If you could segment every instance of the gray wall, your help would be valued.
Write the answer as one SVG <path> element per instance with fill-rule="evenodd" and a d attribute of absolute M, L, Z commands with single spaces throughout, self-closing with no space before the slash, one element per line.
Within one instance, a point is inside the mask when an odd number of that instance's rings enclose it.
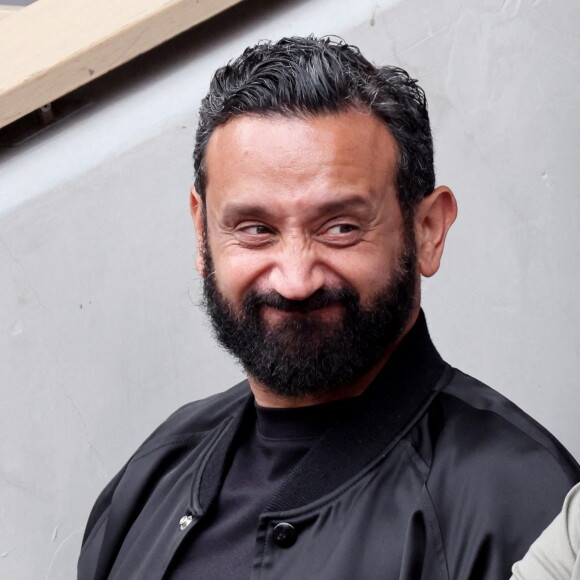
<path fill-rule="evenodd" d="M 248 2 L 86 91 L 96 102 L 72 120 L 0 157 L 0 385 L 2 400 L 0 411 L 0 578 L 73 578 L 83 526 L 94 498 L 144 437 L 178 405 L 232 385 L 243 374 L 214 344 L 198 307 L 199 281 L 193 267 L 194 239 L 186 204 L 192 173 L 190 160 L 196 108 L 214 69 L 258 39 L 310 33 L 342 35 L 378 63 L 401 65 L 418 78 L 429 96 L 435 136 L 438 181 L 455 189 L 461 214 L 450 235 L 442 271 L 424 284 L 424 303 L 434 340 L 449 362 L 482 379 L 508 396 L 550 429 L 580 458 L 578 434 L 580 325 L 578 251 L 580 120 L 580 45 L 576 31 L 580 21 L 580 3 L 570 1 L 492 0 L 310 1 Z"/>

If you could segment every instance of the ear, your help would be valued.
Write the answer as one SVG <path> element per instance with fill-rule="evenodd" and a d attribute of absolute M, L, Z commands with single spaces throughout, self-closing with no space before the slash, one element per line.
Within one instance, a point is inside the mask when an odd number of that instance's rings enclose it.
<path fill-rule="evenodd" d="M 206 235 L 203 215 L 204 213 L 203 201 L 193 185 L 190 191 L 190 210 L 193 221 L 196 234 L 197 253 L 196 254 L 196 268 L 201 276 L 205 277 L 204 257 L 203 254 L 205 246 L 205 239 Z"/>
<path fill-rule="evenodd" d="M 447 186 L 440 186 L 422 200 L 415 211 L 415 232 L 417 245 L 418 259 L 421 275 L 428 277 L 434 275 L 439 269 L 447 232 L 457 217 L 457 204 L 452 191 Z"/>

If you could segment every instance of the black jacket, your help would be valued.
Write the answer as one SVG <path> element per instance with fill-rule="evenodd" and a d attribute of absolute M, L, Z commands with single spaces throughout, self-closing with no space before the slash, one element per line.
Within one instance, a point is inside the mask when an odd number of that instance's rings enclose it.
<path fill-rule="evenodd" d="M 422 316 L 372 385 L 355 401 L 348 419 L 326 433 L 296 467 L 268 503 L 257 524 L 252 580 L 286 579 L 371 580 L 508 579 L 512 562 L 522 557 L 533 540 L 557 513 L 567 491 L 580 477 L 578 464 L 548 432 L 497 392 L 444 363 L 432 345 Z M 78 579 L 161 579 L 182 540 L 191 533 L 217 496 L 241 421 L 254 401 L 246 381 L 226 392 L 182 407 L 151 435 L 99 497 L 88 521 L 78 567 Z"/>

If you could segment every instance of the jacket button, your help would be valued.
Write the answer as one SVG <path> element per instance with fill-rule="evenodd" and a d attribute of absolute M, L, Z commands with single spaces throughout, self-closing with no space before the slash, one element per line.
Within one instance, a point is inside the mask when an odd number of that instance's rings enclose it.
<path fill-rule="evenodd" d="M 194 518 L 190 515 L 186 515 L 181 518 L 179 522 L 179 527 L 181 531 L 185 530 L 191 523 L 193 519 Z"/>
<path fill-rule="evenodd" d="M 292 546 L 295 542 L 297 538 L 297 534 L 295 528 L 289 523 L 283 522 L 278 524 L 274 527 L 273 534 L 273 539 L 276 545 L 282 548 L 288 548 Z"/>

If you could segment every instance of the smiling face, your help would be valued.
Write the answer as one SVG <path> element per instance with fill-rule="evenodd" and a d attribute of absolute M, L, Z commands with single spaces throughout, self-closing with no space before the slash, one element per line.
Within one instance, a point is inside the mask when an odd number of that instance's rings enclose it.
<path fill-rule="evenodd" d="M 347 283 L 358 290 L 362 305 L 367 304 L 384 284 L 386 275 L 396 263 L 402 247 L 403 220 L 397 197 L 395 182 L 397 151 L 395 142 L 382 122 L 372 115 L 353 110 L 339 115 L 302 119 L 277 116 L 267 117 L 243 115 L 216 129 L 209 142 L 206 158 L 208 180 L 206 190 L 207 238 L 220 291 L 232 304 L 239 304 L 249 290 L 273 291 L 290 300 L 305 300 L 321 287 L 335 288 Z M 274 320 L 282 316 L 277 312 L 265 312 L 266 318 Z"/>
<path fill-rule="evenodd" d="M 396 181 L 397 145 L 385 125 L 373 115 L 357 109 L 335 115 L 301 118 L 294 117 L 242 115 L 217 128 L 210 139 L 206 154 L 207 179 L 204 224 L 203 202 L 194 191 L 192 209 L 198 235 L 198 247 L 203 249 L 198 258 L 198 267 L 203 276 L 211 275 L 210 285 L 224 309 L 241 322 L 247 314 L 245 302 L 259 296 L 270 296 L 265 300 L 259 300 L 255 312 L 267 342 L 268 332 L 285 331 L 306 324 L 315 342 L 317 327 L 333 333 L 333 340 L 342 332 L 348 306 L 339 299 L 328 297 L 346 288 L 362 312 L 385 307 L 385 293 L 391 302 L 396 301 L 403 263 L 415 249 L 413 231 L 405 237 L 404 223 L 397 196 Z M 418 314 L 418 269 L 413 261 L 413 272 L 404 272 L 407 286 L 412 285 L 404 321 L 397 321 L 397 335 L 407 329 Z M 366 360 L 365 365 L 380 368 L 387 350 L 382 344 L 372 363 Z M 288 340 L 286 347 L 297 349 L 296 341 Z M 269 344 L 259 344 L 256 348 L 268 350 Z M 388 336 L 389 345 L 398 337 Z"/>

